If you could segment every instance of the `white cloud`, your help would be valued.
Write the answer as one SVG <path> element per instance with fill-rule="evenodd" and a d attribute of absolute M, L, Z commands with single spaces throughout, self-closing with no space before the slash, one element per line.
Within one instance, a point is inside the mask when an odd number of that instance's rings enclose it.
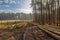
<path fill-rule="evenodd" d="M 5 7 L 11 7 L 9 5 L 5 5 Z"/>
<path fill-rule="evenodd" d="M 23 4 L 22 3 L 22 8 L 18 10 L 22 10 L 20 11 L 28 13 L 32 12 L 32 9 L 30 3 L 31 5 L 31 0 L 25 0 Z"/>
<path fill-rule="evenodd" d="M 4 10 L 0 10 L 0 12 L 6 12 Z"/>
<path fill-rule="evenodd" d="M 3 1 L 0 0 L 0 3 L 1 5 Z"/>
<path fill-rule="evenodd" d="M 16 2 L 19 4 L 20 4 L 20 1 Z"/>
<path fill-rule="evenodd" d="M 17 12 L 21 12 L 26 13 L 32 13 L 32 9 L 17 9 L 16 13 Z"/>
<path fill-rule="evenodd" d="M 0 10 L 0 12 L 13 12 L 14 13 L 19 12 L 28 13 L 26 14 L 31 13 L 32 13 L 32 9 L 18 9 L 14 11 L 12 10 Z"/>
<path fill-rule="evenodd" d="M 7 13 L 10 12 L 16 13 L 12 10 L 0 10 L 0 13 L 3 12 Z"/>
<path fill-rule="evenodd" d="M 14 3 L 15 5 L 16 3 L 16 1 L 14 0 L 10 0 L 10 4 Z"/>
<path fill-rule="evenodd" d="M 6 0 L 3 2 L 8 3 L 9 3 L 9 0 Z"/>
<path fill-rule="evenodd" d="M 30 3 L 31 5 L 31 0 L 25 0 L 22 6 L 23 9 L 27 9 L 31 7 Z"/>
<path fill-rule="evenodd" d="M 17 9 L 15 10 L 17 11 L 12 10 L 8 10 L 8 11 L 15 12 L 21 12 L 28 13 L 32 13 L 32 9 L 30 3 L 31 5 L 31 0 L 25 0 L 23 4 L 22 3 L 22 8 L 20 9 L 21 8 Z M 12 3 L 16 4 L 16 1 L 14 0 L 10 0 L 10 3 Z M 9 7 L 7 4 L 6 7 Z M 6 10 L 6 12 L 7 12 L 7 11 Z"/>

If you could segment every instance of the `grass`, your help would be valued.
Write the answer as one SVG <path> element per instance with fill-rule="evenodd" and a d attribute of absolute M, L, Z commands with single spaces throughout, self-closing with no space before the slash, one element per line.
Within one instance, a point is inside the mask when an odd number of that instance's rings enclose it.
<path fill-rule="evenodd" d="M 9 23 L 14 23 L 25 22 L 29 22 L 33 20 L 0 20 L 0 24 Z"/>
<path fill-rule="evenodd" d="M 10 25 L 16 24 L 19 23 L 23 23 L 32 22 L 32 20 L 0 20 L 0 28 L 6 28 Z"/>
<path fill-rule="evenodd" d="M 12 23 L 17 22 L 21 22 L 21 20 L 0 20 L 0 24 L 7 23 Z"/>

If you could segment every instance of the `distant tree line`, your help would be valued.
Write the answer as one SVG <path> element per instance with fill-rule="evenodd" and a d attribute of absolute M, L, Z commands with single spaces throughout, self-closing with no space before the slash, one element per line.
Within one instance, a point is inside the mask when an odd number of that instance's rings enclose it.
<path fill-rule="evenodd" d="M 27 14 L 22 12 L 20 13 L 9 13 L 1 12 L 0 15 L 0 20 L 31 20 L 32 18 L 32 14 L 31 13 Z"/>

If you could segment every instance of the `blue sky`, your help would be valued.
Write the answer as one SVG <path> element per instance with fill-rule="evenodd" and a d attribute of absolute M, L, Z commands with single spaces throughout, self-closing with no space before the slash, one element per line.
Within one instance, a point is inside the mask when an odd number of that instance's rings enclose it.
<path fill-rule="evenodd" d="M 32 12 L 32 9 L 30 3 L 31 5 L 31 0 L 0 0 L 0 12 L 4 11 L 5 12 L 10 12 L 8 11 L 15 12 L 23 12 L 28 13 Z"/>

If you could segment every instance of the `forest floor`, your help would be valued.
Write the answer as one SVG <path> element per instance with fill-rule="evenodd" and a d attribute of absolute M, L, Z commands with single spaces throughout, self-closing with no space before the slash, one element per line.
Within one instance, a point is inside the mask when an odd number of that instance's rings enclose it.
<path fill-rule="evenodd" d="M 55 33 L 59 34 L 60 36 L 60 27 L 56 26 L 48 25 L 49 26 L 43 25 L 43 27 L 49 30 L 54 32 Z"/>
<path fill-rule="evenodd" d="M 40 26 L 38 27 L 42 27 L 46 29 L 54 32 L 55 33 L 59 34 L 60 36 L 60 30 L 59 29 L 55 27 L 55 28 L 50 25 L 41 25 L 34 23 L 30 20 L 29 21 L 26 20 L 22 21 L 18 21 L 10 22 L 12 21 L 4 22 L 1 24 L 0 22 L 0 40 L 25 40 L 26 37 L 26 40 L 28 40 L 28 38 L 31 38 L 29 40 L 54 40 L 54 38 L 52 38 L 48 35 L 42 31 L 37 27 Z M 36 25 L 31 25 L 33 24 L 35 24 Z M 36 26 L 37 24 L 38 26 Z M 4 20 L 3 19 L 3 21 L 4 21 Z M 32 23 L 32 24 L 31 24 L 31 23 Z"/>
<path fill-rule="evenodd" d="M 21 23 L 15 24 L 11 26 L 13 28 L 10 28 L 0 29 L 0 40 L 56 40 L 54 38 L 47 34 L 43 31 L 40 29 L 39 29 L 38 25 L 33 25 L 32 23 L 26 22 L 25 23 Z"/>
<path fill-rule="evenodd" d="M 55 33 L 60 35 L 60 27 L 59 26 L 49 25 L 41 25 L 37 23 L 35 23 L 33 24 L 39 25 L 39 26 L 44 28 Z"/>

